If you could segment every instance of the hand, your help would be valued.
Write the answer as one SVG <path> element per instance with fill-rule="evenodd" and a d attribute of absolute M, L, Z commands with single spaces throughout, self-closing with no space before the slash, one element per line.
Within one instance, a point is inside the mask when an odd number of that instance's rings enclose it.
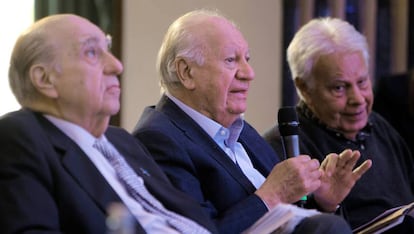
<path fill-rule="evenodd" d="M 298 201 L 303 196 L 314 191 L 320 187 L 321 183 L 320 179 L 322 172 L 319 168 L 320 165 L 317 159 L 312 159 L 306 155 L 299 155 L 299 156 L 285 160 L 279 163 L 274 167 L 261 187 L 255 192 L 267 205 L 270 209 L 281 202 L 286 203 L 292 203 Z"/>
<path fill-rule="evenodd" d="M 372 160 L 365 160 L 361 165 L 354 169 L 356 163 L 359 159 L 361 155 L 359 151 L 353 151 L 348 149 L 339 154 L 330 153 L 321 164 L 320 169 L 322 173 L 321 180 L 321 186 L 314 193 L 316 202 L 323 210 L 328 212 L 335 211 L 338 204 L 343 201 L 355 184 L 361 177 L 372 165 Z"/>

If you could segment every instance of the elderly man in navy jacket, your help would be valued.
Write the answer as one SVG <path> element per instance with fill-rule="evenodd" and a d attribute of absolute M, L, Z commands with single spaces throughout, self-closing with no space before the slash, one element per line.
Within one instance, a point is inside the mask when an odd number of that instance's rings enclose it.
<path fill-rule="evenodd" d="M 217 223 L 222 233 L 240 233 L 251 225 L 269 210 L 283 203 L 294 203 L 306 194 L 313 193 L 309 201 L 324 211 L 335 212 L 337 205 L 346 195 L 357 179 L 369 168 L 369 164 L 352 171 L 358 156 L 357 152 L 347 151 L 340 157 L 332 154 L 321 169 L 317 160 L 311 160 L 309 156 L 303 155 L 281 162 L 271 148 L 251 126 L 243 120 L 242 115 L 246 109 L 246 101 L 250 83 L 254 78 L 254 72 L 249 63 L 250 56 L 248 44 L 236 26 L 228 20 L 215 12 L 200 10 L 187 13 L 175 21 L 168 30 L 158 56 L 158 69 L 161 76 L 161 86 L 166 91 L 156 106 L 146 108 L 137 125 L 134 133 L 137 138 L 144 143 L 175 185 L 180 189 L 194 197 Z M 349 228 L 342 219 L 336 216 L 324 214 L 305 219 L 294 231 L 298 233 L 350 233 Z M 341 174 L 351 176 L 337 176 Z"/>

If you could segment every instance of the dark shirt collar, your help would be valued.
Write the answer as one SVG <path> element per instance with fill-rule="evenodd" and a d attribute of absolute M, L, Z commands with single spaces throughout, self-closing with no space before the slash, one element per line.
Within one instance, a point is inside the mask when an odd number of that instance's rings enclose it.
<path fill-rule="evenodd" d="M 306 104 L 302 101 L 300 101 L 297 107 L 297 110 L 299 114 L 306 118 L 323 128 L 337 136 L 337 137 L 342 138 L 349 141 L 350 139 L 348 139 L 340 132 L 335 129 L 329 127 L 325 124 L 317 117 L 315 115 Z M 355 140 L 351 140 L 352 141 L 356 143 L 363 143 L 367 137 L 371 135 L 373 124 L 370 120 L 370 118 L 369 117 L 367 125 L 357 133 L 356 138 Z"/>

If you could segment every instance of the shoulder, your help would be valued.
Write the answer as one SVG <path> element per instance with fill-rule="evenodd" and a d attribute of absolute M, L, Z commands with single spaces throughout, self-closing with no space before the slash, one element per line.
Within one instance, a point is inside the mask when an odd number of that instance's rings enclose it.
<path fill-rule="evenodd" d="M 0 146 L 0 160 L 2 165 L 7 165 L 12 167 L 16 165 L 25 165 L 20 168 L 31 168 L 32 171 L 40 174 L 46 172 L 45 166 L 52 162 L 56 162 L 57 156 L 53 153 L 56 148 L 62 145 L 55 145 L 51 143 L 59 140 L 55 137 L 61 138 L 57 135 L 50 133 L 52 124 L 39 113 L 38 113 L 23 109 L 16 112 L 10 113 L 0 119 Z"/>
<path fill-rule="evenodd" d="M 31 111 L 26 109 L 22 109 L 17 111 L 7 113 L 4 115 L 0 117 L 0 123 L 1 127 L 6 127 L 10 125 L 14 126 L 24 124 L 28 124 L 32 122 L 35 122 L 36 120 L 34 112 Z"/>
<path fill-rule="evenodd" d="M 134 131 L 142 128 L 151 126 L 152 127 L 161 126 L 170 123 L 169 116 L 160 110 L 155 108 L 155 106 L 147 106 L 143 111 L 134 129 Z"/>
<path fill-rule="evenodd" d="M 4 115 L 0 118 L 0 135 L 3 136 L 2 141 L 4 138 L 11 139 L 15 136 L 19 138 L 28 138 L 31 136 L 35 138 L 40 137 L 40 132 L 42 132 L 42 123 L 41 125 L 42 119 L 45 123 L 47 120 L 39 114 L 27 109 L 22 109 L 17 111 L 8 113 Z"/>
<path fill-rule="evenodd" d="M 257 130 L 246 121 L 244 121 L 244 126 L 242 131 L 241 134 L 242 137 L 250 139 L 262 139 L 261 135 L 257 132 Z"/>
<path fill-rule="evenodd" d="M 392 126 L 385 118 L 375 111 L 372 111 L 369 117 L 369 122 L 373 124 L 374 127 L 377 127 L 383 129 L 391 129 L 391 131 L 395 131 L 395 130 Z"/>
<path fill-rule="evenodd" d="M 124 137 L 128 138 L 132 136 L 131 135 L 128 131 L 123 128 L 115 126 L 108 126 L 107 131 L 106 129 L 105 135 L 112 137 L 115 136 L 120 137 Z"/>
<path fill-rule="evenodd" d="M 165 97 L 163 97 L 156 106 L 149 106 L 145 108 L 138 121 L 133 131 L 134 136 L 145 134 L 157 134 L 173 136 L 177 134 L 182 134 L 188 132 L 199 131 L 199 127 L 194 120 L 169 99 Z"/>
<path fill-rule="evenodd" d="M 404 140 L 394 127 L 383 117 L 379 114 L 373 111 L 370 116 L 369 120 L 372 125 L 373 133 L 376 137 L 384 139 L 385 143 L 397 142 L 397 144 L 405 144 Z"/>
<path fill-rule="evenodd" d="M 148 126 L 154 127 L 169 123 L 177 115 L 179 115 L 180 111 L 178 107 L 168 98 L 164 94 L 158 102 L 157 105 L 147 106 L 143 111 L 134 129 L 139 129 Z"/>
<path fill-rule="evenodd" d="M 175 139 L 180 132 L 177 126 L 169 116 L 162 112 L 152 107 L 147 107 L 144 111 L 132 132 L 133 136 L 138 139 L 145 144 L 161 142 L 173 140 L 174 137 Z"/>
<path fill-rule="evenodd" d="M 111 143 L 113 143 L 117 148 L 122 147 L 122 148 L 127 147 L 135 150 L 132 151 L 136 151 L 138 149 L 145 151 L 147 151 L 146 150 L 142 143 L 138 140 L 130 133 L 124 129 L 119 127 L 113 126 L 109 126 L 106 132 L 105 131 L 105 135 Z"/>

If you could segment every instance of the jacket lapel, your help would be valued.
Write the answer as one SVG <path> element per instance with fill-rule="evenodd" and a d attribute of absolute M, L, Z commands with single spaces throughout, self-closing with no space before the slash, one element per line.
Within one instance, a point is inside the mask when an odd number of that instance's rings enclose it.
<path fill-rule="evenodd" d="M 170 120 L 187 136 L 188 140 L 194 142 L 194 144 L 198 144 L 198 142 L 208 142 L 205 144 L 199 144 L 200 150 L 201 152 L 205 152 L 207 154 L 212 158 L 226 171 L 244 188 L 249 192 L 255 191 L 255 188 L 241 170 L 213 140 L 193 119 L 184 112 L 173 102 L 169 98 L 164 95 L 160 101 L 157 105 L 156 109 L 162 112 L 166 113 Z"/>
<path fill-rule="evenodd" d="M 67 172 L 79 185 L 102 210 L 105 213 L 108 204 L 115 201 L 121 201 L 119 197 L 107 182 L 87 156 L 74 142 L 44 117 L 38 114 L 39 121 L 46 133 L 58 157 L 59 157 L 64 168 Z"/>
<path fill-rule="evenodd" d="M 139 144 L 137 140 L 128 134 L 126 131 L 121 130 L 110 127 L 105 134 L 108 139 L 117 149 L 136 173 L 146 181 L 147 179 L 151 178 L 155 178 L 159 180 L 164 182 L 169 183 L 169 179 L 167 177 L 163 172 L 153 160 L 148 152 L 143 145 Z M 129 136 L 125 136 L 126 133 Z"/>
<path fill-rule="evenodd" d="M 244 128 L 239 137 L 239 141 L 243 146 L 248 154 L 254 166 L 263 176 L 267 177 L 270 172 L 277 163 L 280 162 L 278 157 L 274 151 L 270 147 L 260 136 L 255 129 L 246 122 Z M 256 139 L 258 140 L 251 140 Z"/>

